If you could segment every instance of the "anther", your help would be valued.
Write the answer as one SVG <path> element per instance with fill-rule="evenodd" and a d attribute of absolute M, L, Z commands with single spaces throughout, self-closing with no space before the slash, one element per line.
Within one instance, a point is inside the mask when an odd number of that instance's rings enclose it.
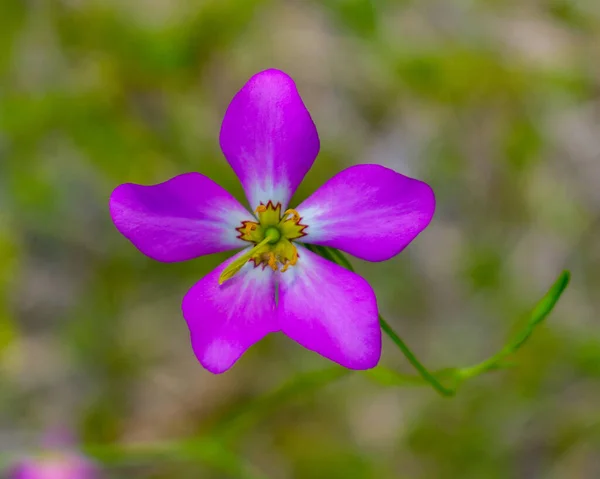
<path fill-rule="evenodd" d="M 291 260 L 286 259 L 282 269 L 281 270 L 282 273 L 286 271 L 290 267 L 288 266 L 293 266 L 297 263 L 298 259 L 298 255 L 297 250 L 294 246 L 292 258 Z"/>
<path fill-rule="evenodd" d="M 282 221 L 286 221 L 288 215 L 292 215 L 292 219 L 295 223 L 296 222 L 300 221 L 301 218 L 299 214 L 296 210 L 292 209 L 287 209 L 284 213 L 282 219 Z"/>
<path fill-rule="evenodd" d="M 256 208 L 255 213 L 263 213 L 268 210 L 266 206 L 261 204 Z"/>
<path fill-rule="evenodd" d="M 268 266 L 270 266 L 271 267 L 273 271 L 278 271 L 277 262 L 277 260 L 275 255 L 273 252 L 269 252 Z"/>

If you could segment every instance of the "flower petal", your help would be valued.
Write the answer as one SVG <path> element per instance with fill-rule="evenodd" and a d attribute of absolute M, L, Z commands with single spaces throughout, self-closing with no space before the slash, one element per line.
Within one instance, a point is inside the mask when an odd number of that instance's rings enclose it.
<path fill-rule="evenodd" d="M 271 69 L 254 75 L 234 97 L 228 108 L 223 121 L 220 136 L 220 143 L 223 153 L 242 183 L 252 210 L 261 203 L 266 204 L 271 201 L 275 204 L 280 203 L 285 211 L 288 202 L 305 175 L 311 167 L 318 153 L 320 145 L 317 130 L 296 88 L 294 81 L 284 72 Z"/>
<path fill-rule="evenodd" d="M 194 285 L 183 299 L 182 310 L 190 331 L 192 346 L 195 354 L 201 364 L 212 373 L 219 374 L 229 369 L 249 347 L 269 333 L 279 331 L 275 309 L 275 283 L 273 271 L 269 268 L 254 267 L 252 263 L 248 263 L 232 278 L 219 286 L 218 279 L 224 268 L 236 258 L 245 253 L 247 249 L 222 264 Z"/>
<path fill-rule="evenodd" d="M 299 259 L 297 264 L 279 276 L 279 293 L 278 316 L 283 332 L 303 346 L 345 367 L 352 369 L 367 369 L 377 366 L 381 352 L 381 331 L 378 321 L 378 312 L 375 294 L 369 284 L 361 277 L 309 251 L 305 248 L 299 247 Z"/>
<path fill-rule="evenodd" d="M 209 254 L 247 246 L 248 243 L 238 238 L 238 233 L 235 228 L 241 226 L 242 221 L 252 220 L 253 216 L 244 209 L 234 197 L 212 180 L 198 173 L 187 173 L 173 178 L 157 185 L 147 186 L 128 183 L 121 185 L 114 190 L 110 199 L 110 212 L 116 228 L 143 253 L 156 260 L 166 262 L 182 261 Z"/>
<path fill-rule="evenodd" d="M 296 209 L 302 218 L 301 223 L 309 226 L 303 231 L 307 234 L 297 241 L 333 247 L 368 261 L 384 261 L 394 256 L 404 249 L 430 222 L 435 210 L 435 199 L 433 191 L 426 183 L 407 177 L 380 165 L 358 165 L 343 170 L 328 181 Z"/>

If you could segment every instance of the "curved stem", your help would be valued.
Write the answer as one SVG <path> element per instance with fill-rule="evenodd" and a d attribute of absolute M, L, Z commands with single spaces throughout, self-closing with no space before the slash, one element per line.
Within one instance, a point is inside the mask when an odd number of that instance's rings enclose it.
<path fill-rule="evenodd" d="M 431 372 L 423 366 L 403 340 L 402 340 L 380 314 L 379 321 L 383 330 L 390 338 L 420 375 L 420 379 L 431 385 L 437 392 L 446 397 L 453 396 L 460 384 L 466 380 L 490 371 L 506 367 L 505 359 L 519 349 L 529 338 L 537 325 L 541 323 L 551 312 L 569 283 L 570 277 L 570 271 L 564 270 L 545 295 L 536 305 L 531 313 L 525 326 L 498 352 L 489 358 L 475 365 L 461 368 L 449 368 L 439 371 Z M 380 376 L 384 383 L 413 384 L 419 380 L 419 376 L 411 377 L 380 367 L 367 372 L 374 376 Z M 335 249 L 316 245 L 305 245 L 312 251 L 344 267 L 350 271 L 354 271 L 353 267 L 341 252 Z M 440 381 L 442 377 L 446 380 L 452 381 L 452 387 L 443 386 Z"/>
<path fill-rule="evenodd" d="M 570 271 L 564 270 L 541 300 L 536 305 L 530 315 L 528 320 L 525 325 L 499 352 L 487 359 L 473 366 L 461 368 L 456 371 L 456 377 L 462 381 L 476 376 L 499 367 L 502 361 L 520 348 L 529 338 L 532 334 L 536 326 L 539 324 L 548 316 L 555 306 L 568 285 L 570 278 Z"/>
<path fill-rule="evenodd" d="M 440 394 L 447 397 L 453 396 L 455 394 L 456 390 L 446 388 L 434 377 L 432 373 L 428 371 L 426 367 L 422 365 L 409 348 L 391 327 L 383 317 L 379 314 L 379 321 L 382 329 L 390 338 L 401 351 L 414 368 L 418 371 L 422 378 L 426 381 Z"/>

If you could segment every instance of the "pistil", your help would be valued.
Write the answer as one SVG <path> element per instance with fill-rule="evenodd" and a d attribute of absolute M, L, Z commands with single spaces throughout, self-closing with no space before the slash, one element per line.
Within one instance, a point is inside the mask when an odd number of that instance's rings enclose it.
<path fill-rule="evenodd" d="M 281 234 L 276 227 L 269 227 L 265 232 L 265 236 L 263 240 L 246 253 L 233 261 L 225 268 L 219 277 L 219 285 L 230 279 L 259 251 L 269 244 L 275 244 L 280 240 Z M 276 257 L 271 251 L 268 263 L 274 270 L 277 270 L 276 261 Z"/>

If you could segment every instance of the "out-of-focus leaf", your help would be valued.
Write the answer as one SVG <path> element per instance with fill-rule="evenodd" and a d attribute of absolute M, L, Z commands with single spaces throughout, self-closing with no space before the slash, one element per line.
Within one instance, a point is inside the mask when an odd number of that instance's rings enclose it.
<path fill-rule="evenodd" d="M 242 432 L 263 417 L 269 414 L 279 405 L 294 398 L 299 397 L 326 386 L 350 374 L 351 370 L 337 366 L 327 369 L 298 374 L 292 377 L 270 392 L 255 399 L 249 401 L 219 422 L 212 430 L 221 437 L 232 439 L 239 436 Z"/>
<path fill-rule="evenodd" d="M 217 440 L 203 437 L 169 442 L 156 442 L 145 444 L 119 444 L 88 446 L 84 448 L 84 452 L 107 465 L 121 465 L 150 464 L 156 461 L 167 462 L 202 462 L 214 469 L 229 475 L 227 477 L 246 479 L 261 479 L 266 478 L 253 467 L 247 464 L 242 457 L 232 452 Z"/>
<path fill-rule="evenodd" d="M 383 2 L 380 0 L 325 0 L 317 3 L 327 8 L 330 14 L 336 21 L 340 27 L 348 30 L 352 33 L 360 37 L 367 38 L 371 38 L 376 34 L 378 26 L 378 20 L 377 9 Z"/>

